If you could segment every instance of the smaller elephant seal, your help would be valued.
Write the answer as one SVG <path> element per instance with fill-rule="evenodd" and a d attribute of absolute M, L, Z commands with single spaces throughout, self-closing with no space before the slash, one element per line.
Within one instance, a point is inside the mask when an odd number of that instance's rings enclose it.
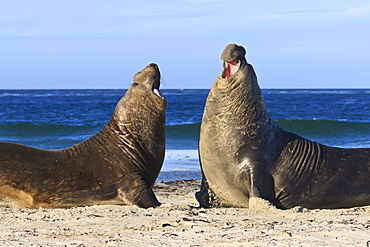
<path fill-rule="evenodd" d="M 0 197 L 12 207 L 42 207 L 51 208 L 103 204 L 116 204 L 135 205 L 145 208 L 159 206 L 158 201 L 152 190 L 153 185 L 159 173 L 163 163 L 165 150 L 165 123 L 167 102 L 161 95 L 159 91 L 160 81 L 160 72 L 156 64 L 150 64 L 134 76 L 132 85 L 118 103 L 110 121 L 100 132 L 88 139 L 74 146 L 59 150 L 43 150 L 16 144 L 0 142 Z"/>
<path fill-rule="evenodd" d="M 222 73 L 216 80 L 207 98 L 200 130 L 199 150 L 203 179 L 200 192 L 196 194 L 198 200 L 203 207 L 217 206 L 222 207 L 251 207 L 250 200 L 261 199 L 267 200 L 278 208 L 287 209 L 297 206 L 313 209 L 330 208 L 341 208 L 370 205 L 370 148 L 350 149 L 345 149 L 326 146 L 306 139 L 282 129 L 269 117 L 262 94 L 257 82 L 257 78 L 253 68 L 245 59 L 246 51 L 241 45 L 229 44 L 223 51 L 221 58 L 224 62 L 224 67 Z"/>

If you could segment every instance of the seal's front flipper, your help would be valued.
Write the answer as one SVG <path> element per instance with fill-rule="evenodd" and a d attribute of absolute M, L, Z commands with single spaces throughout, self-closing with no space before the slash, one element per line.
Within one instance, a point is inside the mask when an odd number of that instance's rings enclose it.
<path fill-rule="evenodd" d="M 201 187 L 200 186 L 200 191 L 196 192 L 195 196 L 198 201 L 200 205 L 200 207 L 206 208 L 210 208 L 211 206 L 210 200 L 209 189 L 207 181 L 206 182 L 205 178 L 202 178 Z"/>
<path fill-rule="evenodd" d="M 159 206 L 160 204 L 153 192 L 142 179 L 136 179 L 130 182 L 132 182 L 128 187 L 127 183 L 126 185 L 121 185 L 118 189 L 118 198 L 126 204 L 129 205 L 136 205 L 140 207 L 146 208 Z"/>
<path fill-rule="evenodd" d="M 220 201 L 212 191 L 209 187 L 208 183 L 205 178 L 203 178 L 201 184 L 201 186 L 200 191 L 196 192 L 195 196 L 198 201 L 200 205 L 200 207 L 206 208 L 215 207 L 221 207 L 221 205 Z"/>

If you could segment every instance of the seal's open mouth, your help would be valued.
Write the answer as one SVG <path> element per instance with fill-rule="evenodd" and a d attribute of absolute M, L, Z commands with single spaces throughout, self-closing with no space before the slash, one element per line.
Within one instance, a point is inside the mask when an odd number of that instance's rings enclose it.
<path fill-rule="evenodd" d="M 224 69 L 223 73 L 222 78 L 228 78 L 234 75 L 238 70 L 240 66 L 240 60 L 234 60 L 230 62 L 228 62 L 224 61 Z"/>
<path fill-rule="evenodd" d="M 154 84 L 153 82 L 152 90 L 154 94 L 163 99 L 163 97 L 159 90 L 160 84 L 159 82 L 155 82 Z"/>

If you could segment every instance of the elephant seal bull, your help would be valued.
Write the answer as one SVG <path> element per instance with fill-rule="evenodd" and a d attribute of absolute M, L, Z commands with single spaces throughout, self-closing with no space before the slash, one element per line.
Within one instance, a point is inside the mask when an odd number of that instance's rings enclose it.
<path fill-rule="evenodd" d="M 282 129 L 269 117 L 262 94 L 257 82 L 257 78 L 252 66 L 245 59 L 246 50 L 241 46 L 230 44 L 223 51 L 221 58 L 224 62 L 224 70 L 216 80 L 207 98 L 200 131 L 199 150 L 203 178 L 201 189 L 196 195 L 201 206 L 206 207 L 212 206 L 227 207 L 249 207 L 250 199 L 255 198 L 261 198 L 269 201 L 279 209 L 286 209 L 298 206 L 308 208 L 343 208 L 370 204 L 370 148 L 354 149 L 345 149 L 326 146 L 306 139 Z"/>
<path fill-rule="evenodd" d="M 134 76 L 133 83 L 117 105 L 110 121 L 100 132 L 88 139 L 74 146 L 59 150 L 43 150 L 16 144 L 3 142 L 0 143 L 0 197 L 12 207 L 45 207 L 50 208 L 102 204 L 117 204 L 136 205 L 144 208 L 157 206 L 159 203 L 152 190 L 153 185 L 163 164 L 165 149 L 165 123 L 167 102 L 161 95 L 159 91 L 160 81 L 160 72 L 156 64 L 150 64 Z"/>

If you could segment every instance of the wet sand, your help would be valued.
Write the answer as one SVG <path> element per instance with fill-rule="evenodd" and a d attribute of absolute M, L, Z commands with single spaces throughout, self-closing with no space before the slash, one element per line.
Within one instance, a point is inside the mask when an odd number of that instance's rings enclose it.
<path fill-rule="evenodd" d="M 228 208 L 204 209 L 199 207 L 194 195 L 200 185 L 200 180 L 189 180 L 176 182 L 156 183 L 155 192 L 158 198 L 163 204 L 157 208 L 142 209 L 135 206 L 99 206 L 77 207 L 66 209 L 16 209 L 0 208 L 0 246 L 150 246 L 361 246 L 366 247 L 370 237 L 370 206 L 346 209 L 326 210 L 309 210 L 299 207 L 289 210 L 278 210 L 264 201 L 256 201 L 252 209 Z"/>

